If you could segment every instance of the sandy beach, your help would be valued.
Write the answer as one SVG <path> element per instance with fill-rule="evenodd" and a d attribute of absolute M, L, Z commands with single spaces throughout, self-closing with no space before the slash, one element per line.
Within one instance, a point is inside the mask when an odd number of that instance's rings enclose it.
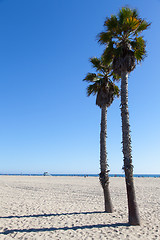
<path fill-rule="evenodd" d="M 27 176 L 0 176 L 0 239 L 26 239 L 30 240 L 35 239 L 58 239 L 90 240 L 109 239 L 115 240 L 120 239 L 127 239 L 131 240 L 138 239 L 160 239 L 160 178 L 135 178 L 135 184 L 137 197 L 141 218 L 141 226 L 130 226 L 127 224 L 128 220 L 127 204 L 124 178 L 110 178 L 110 188 L 112 200 L 114 207 L 114 213 L 110 214 L 104 213 L 103 198 L 102 190 L 99 182 L 98 177 L 65 177 L 41 176 L 37 177 Z"/>

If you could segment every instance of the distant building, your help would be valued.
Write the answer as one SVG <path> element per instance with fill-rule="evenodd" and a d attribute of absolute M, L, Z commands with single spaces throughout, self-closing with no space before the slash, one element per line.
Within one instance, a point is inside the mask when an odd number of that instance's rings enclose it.
<path fill-rule="evenodd" d="M 47 172 L 44 172 L 43 176 L 49 176 L 51 175 Z"/>

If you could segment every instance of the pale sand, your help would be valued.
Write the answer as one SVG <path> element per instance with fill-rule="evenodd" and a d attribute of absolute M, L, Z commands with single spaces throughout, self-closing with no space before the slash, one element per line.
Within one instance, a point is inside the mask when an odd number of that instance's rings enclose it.
<path fill-rule="evenodd" d="M 49 239 L 57 240 L 62 239 L 89 240 L 93 239 L 97 240 L 102 239 L 122 240 L 143 239 L 143 240 L 160 239 L 160 234 L 159 230 L 160 224 L 160 178 L 135 178 L 136 193 L 141 217 L 141 226 L 128 226 L 127 206 L 125 186 L 124 178 L 110 178 L 110 185 L 111 195 L 114 207 L 114 213 L 110 214 L 104 213 L 103 199 L 103 195 L 101 187 L 99 183 L 98 177 L 45 177 L 5 176 L 0 176 L 0 239 L 26 239 L 30 240 L 35 239 Z"/>

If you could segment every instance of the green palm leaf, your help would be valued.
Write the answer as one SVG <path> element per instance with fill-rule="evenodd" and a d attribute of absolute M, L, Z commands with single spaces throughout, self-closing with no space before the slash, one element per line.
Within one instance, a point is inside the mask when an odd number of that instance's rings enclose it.
<path fill-rule="evenodd" d="M 87 89 L 87 96 L 90 96 L 92 93 L 93 95 L 97 94 L 100 89 L 100 83 L 99 85 L 97 81 L 96 83 L 93 84 L 88 86 Z"/>
<path fill-rule="evenodd" d="M 105 71 L 105 68 L 102 63 L 101 59 L 99 59 L 95 57 L 91 58 L 90 59 L 91 64 L 92 62 L 92 67 L 96 69 L 97 73 L 99 71 Z"/>
<path fill-rule="evenodd" d="M 101 32 L 101 33 L 97 35 L 98 42 L 101 44 L 106 44 L 111 41 L 112 37 L 112 34 L 109 32 Z"/>
<path fill-rule="evenodd" d="M 84 79 L 83 80 L 83 81 L 92 82 L 96 81 L 97 79 L 97 75 L 94 73 L 88 73 Z"/>
<path fill-rule="evenodd" d="M 111 32 L 109 33 L 116 34 L 117 34 L 118 26 L 119 24 L 116 16 L 114 15 L 112 15 L 111 18 L 107 18 L 104 24 L 104 28 L 105 26 L 107 30 Z"/>
<path fill-rule="evenodd" d="M 146 44 L 143 38 L 144 37 L 138 37 L 133 41 L 129 43 L 131 44 L 133 51 L 134 49 L 134 54 L 136 58 L 137 62 L 139 62 L 143 60 L 146 55 L 146 51 L 145 50 Z"/>
<path fill-rule="evenodd" d="M 143 19 L 136 31 L 135 34 L 137 34 L 147 29 L 151 24 L 152 23 L 148 23 L 144 20 Z"/>

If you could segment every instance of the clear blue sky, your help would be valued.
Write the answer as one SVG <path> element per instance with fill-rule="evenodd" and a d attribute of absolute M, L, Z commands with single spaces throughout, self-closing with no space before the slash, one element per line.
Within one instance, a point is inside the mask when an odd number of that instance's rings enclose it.
<path fill-rule="evenodd" d="M 134 173 L 160 173 L 160 99 L 159 62 L 160 50 L 159 46 L 160 32 L 160 0 L 154 0 L 147 2 L 143 0 L 128 1 L 122 0 L 107 1 L 103 0 L 19 0 L 0 0 L 0 164 L 0 173 L 42 173 L 46 171 L 53 173 L 99 173 L 99 143 L 100 121 L 100 110 L 95 104 L 95 97 L 86 98 L 86 84 L 82 80 L 87 72 L 93 71 L 88 59 L 94 56 L 99 57 L 103 51 L 103 47 L 98 45 L 96 35 L 103 30 L 103 24 L 106 17 L 117 13 L 120 8 L 127 5 L 132 8 L 137 8 L 141 17 L 153 23 L 150 28 L 144 33 L 144 37 L 147 42 L 147 51 L 148 55 L 129 77 L 129 106 L 133 153 Z M 120 100 L 118 98 L 108 110 L 108 130 L 107 147 L 108 157 L 111 173 L 122 173 L 123 158 L 121 150 L 121 135 Z"/>

